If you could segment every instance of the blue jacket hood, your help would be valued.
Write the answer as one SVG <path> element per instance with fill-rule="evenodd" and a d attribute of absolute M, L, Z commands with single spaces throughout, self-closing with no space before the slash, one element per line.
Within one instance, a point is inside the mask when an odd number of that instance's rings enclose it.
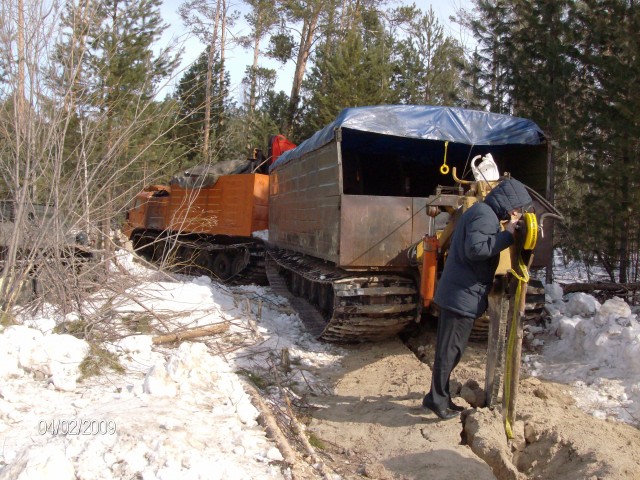
<path fill-rule="evenodd" d="M 525 186 L 517 180 L 513 179 L 506 179 L 492 189 L 485 199 L 484 202 L 491 207 L 496 214 L 499 220 L 508 220 L 510 217 L 509 212 L 514 209 L 521 208 L 525 210 L 532 205 L 532 200 Z"/>

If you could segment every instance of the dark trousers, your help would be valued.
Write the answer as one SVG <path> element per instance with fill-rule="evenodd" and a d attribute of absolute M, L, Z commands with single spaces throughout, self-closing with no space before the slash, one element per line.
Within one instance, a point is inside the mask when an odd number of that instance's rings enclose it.
<path fill-rule="evenodd" d="M 438 323 L 436 351 L 433 367 L 431 388 L 427 397 L 436 407 L 444 411 L 448 408 L 450 397 L 449 383 L 451 373 L 459 362 L 466 348 L 475 319 L 471 317 L 465 317 L 446 309 L 441 309 Z"/>

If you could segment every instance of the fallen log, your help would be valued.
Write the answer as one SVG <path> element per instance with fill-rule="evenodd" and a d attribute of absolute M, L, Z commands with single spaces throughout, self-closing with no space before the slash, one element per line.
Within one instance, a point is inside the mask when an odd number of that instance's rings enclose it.
<path fill-rule="evenodd" d="M 290 467 L 297 463 L 295 451 L 289 442 L 286 436 L 279 427 L 276 419 L 267 404 L 265 403 L 257 389 L 246 381 L 242 382 L 251 399 L 252 403 L 260 413 L 259 421 L 264 427 L 268 438 L 274 441 L 284 460 Z"/>
<path fill-rule="evenodd" d="M 178 342 L 182 340 L 202 337 L 221 333 L 229 329 L 229 323 L 221 323 L 213 325 L 180 331 L 168 334 L 156 336 L 152 337 L 152 343 L 157 345 L 167 343 Z"/>
<path fill-rule="evenodd" d="M 640 290 L 640 283 L 620 283 L 598 282 L 592 283 L 580 283 L 560 284 L 564 294 L 579 292 L 589 293 L 591 292 L 598 291 L 615 292 L 626 293 Z"/>

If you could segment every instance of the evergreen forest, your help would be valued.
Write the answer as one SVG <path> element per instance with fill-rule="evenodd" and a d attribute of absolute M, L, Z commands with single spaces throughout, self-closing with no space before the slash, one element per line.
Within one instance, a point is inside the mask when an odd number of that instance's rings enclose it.
<path fill-rule="evenodd" d="M 194 165 L 250 156 L 254 148 L 266 149 L 269 135 L 283 134 L 297 144 L 331 121 L 343 108 L 368 105 L 403 104 L 455 106 L 531 118 L 542 128 L 549 141 L 549 198 L 566 218 L 555 230 L 555 241 L 565 260 L 579 259 L 589 271 L 604 271 L 610 283 L 638 283 L 640 272 L 640 29 L 640 7 L 635 0 L 473 0 L 444 25 L 431 10 L 384 0 L 242 0 L 242 13 L 227 0 L 183 0 L 179 10 L 184 25 L 204 46 L 196 61 L 182 71 L 178 68 L 184 54 L 179 45 L 162 45 L 159 39 L 168 26 L 160 14 L 161 0 L 0 0 L 0 200 L 16 202 L 11 217 L 16 224 L 29 220 L 29 205 L 46 205 L 50 226 L 27 235 L 15 229 L 2 251 L 3 265 L 0 298 L 4 312 L 17 300 L 21 279 L 15 275 L 19 254 L 26 244 L 50 243 L 59 250 L 70 232 L 88 232 L 101 258 L 109 259 L 113 252 L 112 228 L 122 223 L 128 203 L 144 185 L 166 182 L 172 175 Z M 239 47 L 251 53 L 238 96 L 230 82 L 228 53 Z M 275 91 L 279 70 L 264 67 L 266 58 L 294 67 L 290 91 Z M 79 300 L 62 280 L 53 282 L 61 304 L 72 306 Z M 251 35 L 240 36 L 235 29 L 240 20 L 250 26 Z M 165 87 L 170 81 L 176 85 L 170 92 Z"/>

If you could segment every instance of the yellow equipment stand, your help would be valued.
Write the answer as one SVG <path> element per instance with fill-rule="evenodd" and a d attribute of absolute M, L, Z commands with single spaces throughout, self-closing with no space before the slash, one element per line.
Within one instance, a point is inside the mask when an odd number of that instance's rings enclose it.
<path fill-rule="evenodd" d="M 505 433 L 509 439 L 513 438 L 513 425 L 515 421 L 523 332 L 522 318 L 524 313 L 526 292 L 529 279 L 528 267 L 531 263 L 533 250 L 536 244 L 538 227 L 535 213 L 524 213 L 520 232 L 510 250 L 511 268 L 508 275 L 497 276 L 492 293 L 489 298 L 489 311 L 490 321 L 485 388 L 487 407 L 493 407 L 497 402 L 500 384 L 504 384 L 502 399 L 502 410 L 505 426 Z M 504 371 L 504 382 L 502 377 Z"/>

